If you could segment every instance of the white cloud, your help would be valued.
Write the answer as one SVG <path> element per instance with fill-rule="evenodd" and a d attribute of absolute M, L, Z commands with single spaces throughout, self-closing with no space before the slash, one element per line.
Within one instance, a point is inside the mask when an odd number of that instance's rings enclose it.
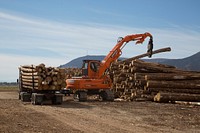
<path fill-rule="evenodd" d="M 14 55 L 8 55 L 0 54 L 0 62 L 1 60 L 0 69 L 0 76 L 1 74 L 0 82 L 11 81 L 9 82 L 15 81 L 18 77 L 18 67 L 21 65 L 37 65 L 41 63 L 45 63 L 46 66 L 50 66 L 55 67 L 59 66 L 59 64 L 63 64 L 66 60 L 57 58 L 38 57 L 22 56 L 18 55 L 12 56 Z"/>
<path fill-rule="evenodd" d="M 172 29 L 140 28 L 130 27 L 125 27 L 114 25 L 107 25 L 91 23 L 77 23 L 73 24 L 69 23 L 62 23 L 18 15 L 9 14 L 4 12 L 0 12 L 0 51 L 7 50 L 0 54 L 1 63 L 0 67 L 1 81 L 5 79 L 7 80 L 12 79 L 12 74 L 17 73 L 16 67 L 22 64 L 37 64 L 42 62 L 46 64 L 54 66 L 58 66 L 67 62 L 73 59 L 87 54 L 96 55 L 105 55 L 113 48 L 116 43 L 117 37 L 132 34 L 148 32 L 152 33 L 154 39 L 155 49 L 160 48 L 171 46 L 172 52 L 165 54 L 156 55 L 155 57 L 172 58 L 181 58 L 186 57 L 195 53 L 199 51 L 200 33 L 196 31 L 178 28 Z M 123 56 L 127 57 L 131 57 L 138 54 L 144 53 L 146 50 L 147 45 L 146 45 L 148 41 L 146 41 L 141 45 L 135 46 L 133 41 L 125 47 Z M 31 50 L 33 50 L 32 55 L 26 53 Z M 34 56 L 34 50 L 38 49 L 40 51 L 36 51 Z M 40 52 L 40 55 L 36 55 L 39 52 Z M 5 74 L 6 70 L 9 73 Z"/>

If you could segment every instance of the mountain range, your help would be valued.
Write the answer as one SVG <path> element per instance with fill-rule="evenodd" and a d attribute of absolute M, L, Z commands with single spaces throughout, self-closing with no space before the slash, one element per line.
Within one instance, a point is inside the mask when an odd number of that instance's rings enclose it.
<path fill-rule="evenodd" d="M 171 65 L 176 67 L 180 69 L 194 71 L 200 71 L 200 52 L 197 53 L 191 56 L 185 58 L 179 59 L 165 59 L 161 58 L 155 59 L 143 59 L 144 61 L 151 62 L 155 62 L 157 63 Z M 105 56 L 96 56 L 88 55 L 86 56 L 80 57 L 73 60 L 63 65 L 60 65 L 61 68 L 69 68 L 69 67 L 73 68 L 73 67 L 77 68 L 81 68 L 82 66 L 82 60 L 103 60 Z M 120 60 L 126 59 L 124 58 L 120 58 Z"/>

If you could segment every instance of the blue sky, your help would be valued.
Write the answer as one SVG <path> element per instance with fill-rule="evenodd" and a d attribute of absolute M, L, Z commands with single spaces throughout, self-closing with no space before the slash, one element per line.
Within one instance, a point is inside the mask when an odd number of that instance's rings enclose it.
<path fill-rule="evenodd" d="M 1 62 L 0 67 L 0 81 L 16 81 L 18 74 L 18 66 L 26 64 L 36 64 L 44 63 L 48 66 L 58 66 L 67 62 L 77 57 L 83 56 L 87 54 L 92 55 L 106 55 L 116 43 L 117 38 L 120 36 L 125 36 L 129 34 L 133 34 L 149 32 L 154 36 L 154 49 L 171 46 L 173 52 L 156 55 L 153 58 L 184 58 L 200 51 L 199 43 L 200 41 L 200 19 L 199 15 L 200 11 L 200 0 L 122 0 L 103 0 L 99 1 L 93 0 L 0 0 L 0 58 Z M 148 40 L 141 45 L 136 45 L 132 42 L 124 48 L 123 57 L 131 57 L 138 54 L 144 53 L 146 50 Z"/>

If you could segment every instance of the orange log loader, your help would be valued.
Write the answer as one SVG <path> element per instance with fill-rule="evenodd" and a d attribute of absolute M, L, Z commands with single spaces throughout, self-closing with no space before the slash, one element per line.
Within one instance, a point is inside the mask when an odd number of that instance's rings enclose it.
<path fill-rule="evenodd" d="M 108 75 L 105 74 L 105 73 L 113 62 L 114 62 L 121 56 L 122 52 L 122 50 L 128 42 L 132 41 L 136 41 L 136 44 L 140 44 L 144 42 L 145 38 L 149 37 L 150 39 L 149 40 L 147 53 L 148 53 L 150 58 L 152 56 L 153 44 L 153 38 L 151 34 L 146 32 L 147 33 L 142 34 L 138 34 L 128 35 L 124 37 L 120 37 L 117 41 L 117 43 L 114 47 L 109 53 L 102 61 L 96 60 L 83 60 L 82 72 L 83 76 L 81 77 L 73 77 L 69 79 L 66 80 L 66 88 L 71 90 L 74 94 L 74 99 L 80 101 L 86 101 L 87 99 L 87 95 L 95 95 L 93 94 L 99 95 L 100 100 L 109 101 L 113 101 L 114 99 L 114 95 L 111 89 L 112 82 Z"/>

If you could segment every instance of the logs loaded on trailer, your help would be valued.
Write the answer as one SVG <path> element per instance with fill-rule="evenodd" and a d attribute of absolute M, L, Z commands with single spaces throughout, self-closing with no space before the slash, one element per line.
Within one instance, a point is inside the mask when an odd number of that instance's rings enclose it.
<path fill-rule="evenodd" d="M 21 81 L 22 88 L 26 89 L 41 90 L 60 90 L 60 89 L 65 87 L 66 86 L 65 81 L 65 69 L 58 68 L 52 67 L 45 67 L 45 65 L 43 64 L 41 64 L 37 66 L 32 65 L 28 65 L 20 66 L 19 68 L 20 78 L 22 82 Z"/>
<path fill-rule="evenodd" d="M 62 102 L 63 95 L 60 93 L 61 89 L 65 88 L 66 84 L 65 81 L 66 77 L 65 73 L 65 69 L 58 68 L 52 67 L 45 67 L 44 63 L 39 65 L 35 66 L 36 65 L 24 65 L 19 67 L 19 99 L 21 99 L 23 101 L 27 102 L 31 101 L 34 104 L 42 104 L 46 101 L 50 101 L 54 104 L 61 104 Z"/>
<path fill-rule="evenodd" d="M 152 63 L 143 61 L 138 59 L 147 56 L 146 53 L 138 56 L 118 62 L 112 64 L 108 73 L 113 81 L 113 85 L 112 88 L 114 92 L 116 97 L 122 98 L 126 100 L 148 100 L 158 102 L 163 102 L 186 101 L 195 102 L 193 101 L 199 102 L 200 92 L 200 72 L 186 71 L 175 68 L 177 67 L 156 63 Z M 154 55 L 156 53 L 170 51 L 170 48 L 163 48 L 165 49 L 155 50 L 159 52 L 152 51 Z"/>

